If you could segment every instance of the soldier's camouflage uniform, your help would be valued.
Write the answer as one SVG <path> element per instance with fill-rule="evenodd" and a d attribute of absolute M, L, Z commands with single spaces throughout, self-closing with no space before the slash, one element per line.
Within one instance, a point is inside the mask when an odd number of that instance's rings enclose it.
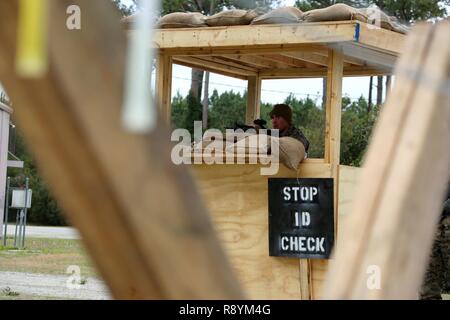
<path fill-rule="evenodd" d="M 444 209 L 437 232 L 430 259 L 430 261 L 427 272 L 426 272 L 420 294 L 420 299 L 441 299 L 441 293 L 448 293 L 450 290 L 450 198 L 444 203 Z"/>

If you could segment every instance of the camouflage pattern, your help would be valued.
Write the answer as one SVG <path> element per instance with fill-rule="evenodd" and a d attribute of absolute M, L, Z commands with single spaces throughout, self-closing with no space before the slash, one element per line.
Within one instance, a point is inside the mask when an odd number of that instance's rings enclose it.
<path fill-rule="evenodd" d="M 301 130 L 291 125 L 287 129 L 282 132 L 280 130 L 279 137 L 291 137 L 296 139 L 300 141 L 304 145 L 306 153 L 308 151 L 310 143 L 305 136 Z"/>
<path fill-rule="evenodd" d="M 445 293 L 450 291 L 450 199 L 448 199 L 444 205 L 444 209 L 437 232 L 430 259 L 430 261 L 427 272 L 426 272 L 420 294 L 420 299 L 441 299 L 441 293 Z"/>

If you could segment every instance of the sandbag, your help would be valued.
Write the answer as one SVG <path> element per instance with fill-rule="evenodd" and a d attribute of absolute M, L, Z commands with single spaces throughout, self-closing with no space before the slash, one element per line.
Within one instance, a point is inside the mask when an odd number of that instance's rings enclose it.
<path fill-rule="evenodd" d="M 390 17 L 385 13 L 377 7 L 369 7 L 367 8 L 360 9 L 360 12 L 366 15 L 368 19 L 367 23 L 378 26 L 384 29 L 401 33 L 405 34 L 410 30 L 405 26 L 404 26 L 394 17 Z"/>
<path fill-rule="evenodd" d="M 237 10 L 229 10 L 221 12 L 209 17 L 207 17 L 205 21 L 208 26 L 224 26 L 243 25 L 247 25 L 251 23 L 254 19 L 260 15 L 260 11 L 256 9 L 252 10 L 241 10 L 235 9 Z"/>
<path fill-rule="evenodd" d="M 157 27 L 162 29 L 169 28 L 179 28 L 200 27 L 206 27 L 206 21 L 205 23 L 206 18 L 203 14 L 196 12 L 190 12 L 186 13 L 182 12 L 174 12 L 176 13 L 171 13 L 164 16 L 160 18 L 157 24 Z"/>
<path fill-rule="evenodd" d="M 252 134 L 226 147 L 226 153 L 233 153 L 239 155 L 250 155 L 267 154 L 269 149 L 271 146 L 271 139 L 274 139 L 268 135 L 258 134 Z"/>
<path fill-rule="evenodd" d="M 304 13 L 300 9 L 293 7 L 284 7 L 282 8 L 275 9 L 254 19 L 251 23 L 252 25 L 271 24 L 281 24 L 294 23 L 298 23 Z"/>
<path fill-rule="evenodd" d="M 299 166 L 300 162 L 305 159 L 305 148 L 303 144 L 298 140 L 294 138 L 290 137 L 280 137 L 279 140 L 279 152 L 280 162 L 290 169 L 297 171 Z"/>
<path fill-rule="evenodd" d="M 135 25 L 141 13 L 135 13 L 131 15 L 123 18 L 122 17 L 121 22 L 122 26 L 126 29 L 135 29 Z M 151 17 L 152 21 L 152 25 L 156 25 L 157 21 L 158 21 L 158 17 L 154 16 Z"/>
<path fill-rule="evenodd" d="M 356 20 L 364 22 L 367 22 L 367 16 L 361 11 L 345 4 L 340 3 L 327 7 L 327 8 L 311 10 L 303 14 L 302 21 L 307 22 L 337 21 L 341 21 Z"/>
<path fill-rule="evenodd" d="M 132 29 L 137 18 L 138 14 L 132 14 L 132 15 L 125 17 L 121 19 L 121 24 L 127 29 Z"/>

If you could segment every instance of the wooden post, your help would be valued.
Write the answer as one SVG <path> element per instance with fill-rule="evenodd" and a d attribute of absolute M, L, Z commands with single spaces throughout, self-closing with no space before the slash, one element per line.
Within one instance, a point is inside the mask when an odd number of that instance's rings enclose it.
<path fill-rule="evenodd" d="M 258 76 L 249 76 L 248 79 L 247 101 L 246 118 L 246 125 L 253 125 L 254 120 L 260 117 L 260 110 L 261 88 L 261 78 Z"/>
<path fill-rule="evenodd" d="M 156 100 L 162 117 L 167 124 L 171 124 L 171 103 L 172 81 L 172 60 L 171 56 L 160 54 L 157 60 L 156 94 L 157 99 Z"/>
<path fill-rule="evenodd" d="M 208 215 L 186 168 L 174 165 L 171 160 L 168 127 L 159 120 L 157 128 L 149 135 L 131 135 L 121 128 L 121 108 L 126 47 L 127 41 L 119 23 L 120 15 L 111 1 L 69 0 L 51 0 L 49 47 L 51 59 L 48 72 L 40 79 L 24 79 L 17 76 L 14 67 L 18 9 L 16 0 L 0 0 L 0 77 L 13 101 L 15 114 L 28 144 L 33 151 L 40 169 L 65 213 L 79 230 L 102 275 L 116 298 L 222 299 L 243 297 L 214 231 Z M 83 26 L 81 30 L 71 31 L 66 28 L 66 8 L 73 3 L 83 8 Z"/>
<path fill-rule="evenodd" d="M 344 60 L 342 54 L 333 50 L 329 50 L 329 63 L 327 75 L 326 109 L 325 112 L 326 119 L 325 132 L 325 162 L 331 164 L 332 173 L 332 177 L 334 180 L 334 204 L 335 230 L 337 230 L 338 209 L 339 181 L 340 147 L 341 125 L 342 91 L 343 70 Z"/>
<path fill-rule="evenodd" d="M 433 25 L 418 25 L 409 36 L 401 58 L 396 68 L 396 84 L 381 112 L 367 155 L 355 198 L 352 211 L 343 227 L 340 244 L 335 253 L 335 263 L 329 273 L 326 298 L 337 299 L 417 299 L 425 270 L 429 260 L 429 255 L 450 174 L 450 150 L 447 145 L 450 134 L 450 100 L 445 85 L 449 83 L 450 47 L 448 32 L 450 25 L 448 21 Z"/>

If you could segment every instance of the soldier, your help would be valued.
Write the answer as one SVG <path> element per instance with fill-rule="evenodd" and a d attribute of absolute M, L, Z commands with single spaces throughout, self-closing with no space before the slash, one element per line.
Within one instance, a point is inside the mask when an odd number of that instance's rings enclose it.
<path fill-rule="evenodd" d="M 447 199 L 444 204 L 443 212 L 441 217 L 433 247 L 427 272 L 426 272 L 420 294 L 420 298 L 426 300 L 438 300 L 442 299 L 441 293 L 450 291 L 450 184 Z"/>

